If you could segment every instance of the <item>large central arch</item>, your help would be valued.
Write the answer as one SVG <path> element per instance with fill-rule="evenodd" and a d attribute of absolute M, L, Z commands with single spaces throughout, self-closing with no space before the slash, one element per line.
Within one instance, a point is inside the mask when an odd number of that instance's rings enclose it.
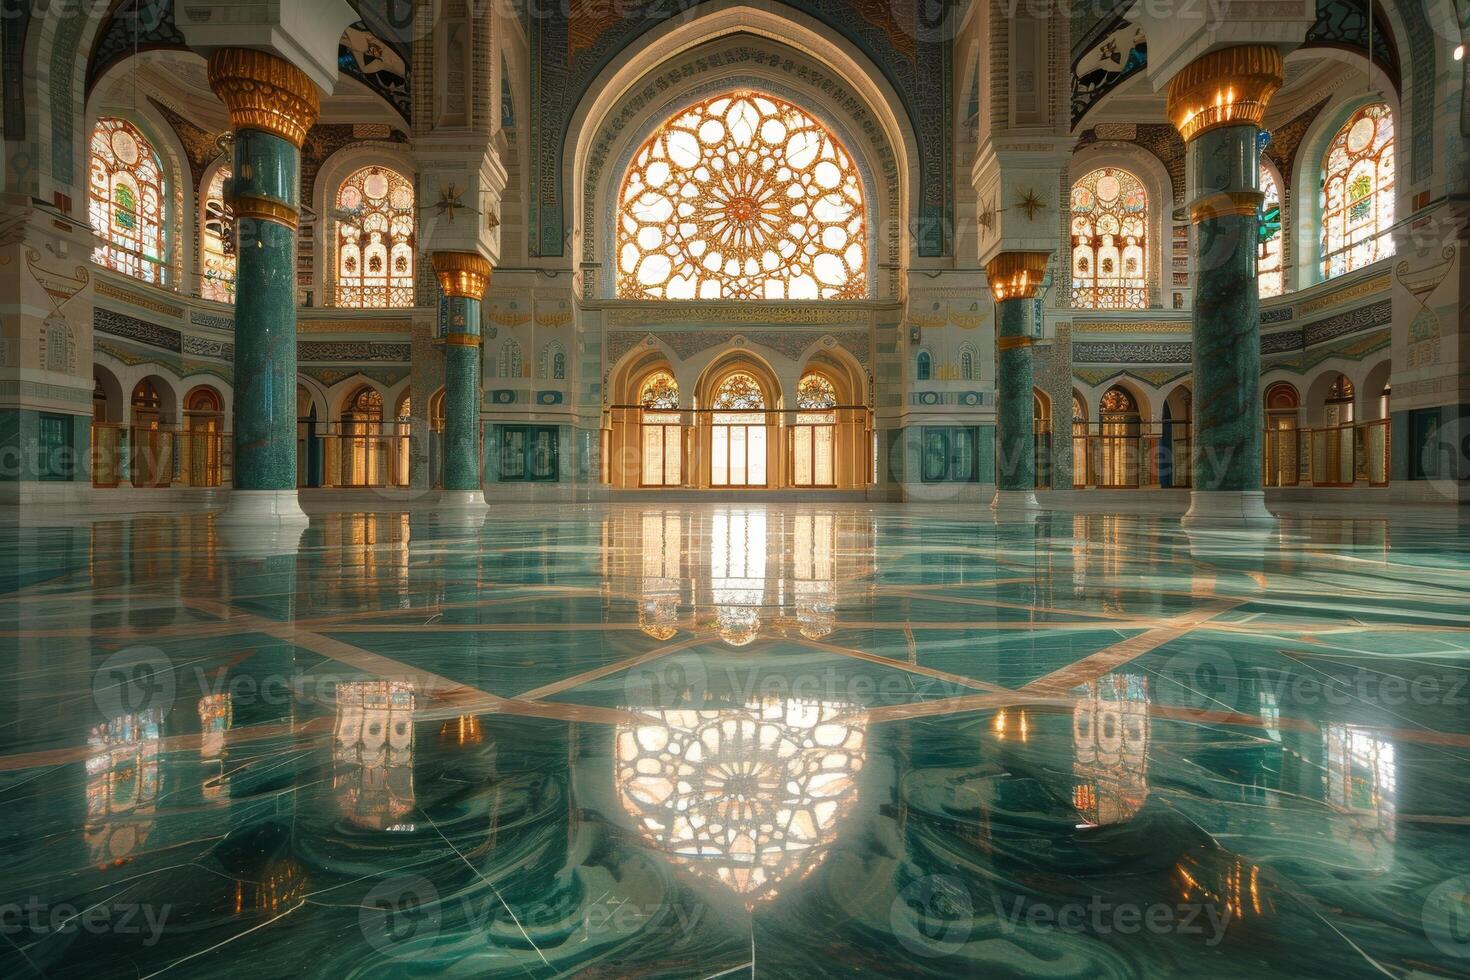
<path fill-rule="evenodd" d="M 581 296 L 587 300 L 611 296 L 606 270 L 609 254 L 607 215 L 611 212 L 626 160 L 653 128 L 681 107 L 723 88 L 761 88 L 790 100 L 840 134 L 871 182 L 869 213 L 875 230 L 868 264 L 877 271 L 874 297 L 897 295 L 896 275 L 911 259 L 903 231 L 917 208 L 917 141 L 899 99 L 878 68 L 851 45 L 803 14 L 783 7 L 779 12 L 738 3 L 702 5 L 698 16 L 665 24 L 644 34 L 601 73 L 574 114 L 563 161 L 565 186 L 572 188 L 572 246 L 582 268 Z"/>

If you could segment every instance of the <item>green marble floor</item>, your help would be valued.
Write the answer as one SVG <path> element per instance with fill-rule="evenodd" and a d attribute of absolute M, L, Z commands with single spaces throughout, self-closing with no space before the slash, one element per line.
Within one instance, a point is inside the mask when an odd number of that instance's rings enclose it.
<path fill-rule="evenodd" d="M 1285 517 L 1269 538 L 1186 537 L 1172 517 L 1048 513 L 1031 522 L 998 522 L 974 506 L 692 505 L 496 509 L 484 519 L 413 513 L 318 514 L 299 539 L 223 535 L 203 513 L 67 522 L 0 533 L 0 976 L 619 977 L 1461 977 L 1470 966 L 1470 526 L 1411 516 Z"/>

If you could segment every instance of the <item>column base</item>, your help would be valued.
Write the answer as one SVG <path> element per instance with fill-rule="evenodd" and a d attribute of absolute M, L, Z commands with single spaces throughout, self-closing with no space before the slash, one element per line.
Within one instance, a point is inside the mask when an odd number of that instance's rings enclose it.
<path fill-rule="evenodd" d="M 1207 491 L 1193 490 L 1191 494 L 1191 507 L 1181 519 L 1181 526 L 1187 530 L 1196 531 L 1255 529 L 1269 530 L 1275 526 L 1277 518 L 1264 507 L 1264 491 Z"/>
<path fill-rule="evenodd" d="M 476 510 L 483 511 L 489 507 L 482 490 L 441 490 L 422 499 L 422 503 L 432 510 Z"/>
<path fill-rule="evenodd" d="M 994 511 L 1022 512 L 1027 511 L 1040 511 L 1042 508 L 1033 490 L 1001 490 L 997 489 L 989 507 Z"/>
<path fill-rule="evenodd" d="M 297 490 L 293 488 L 288 490 L 232 490 L 225 508 L 216 518 L 216 525 L 220 527 L 293 527 L 304 528 L 311 522 L 299 504 Z"/>

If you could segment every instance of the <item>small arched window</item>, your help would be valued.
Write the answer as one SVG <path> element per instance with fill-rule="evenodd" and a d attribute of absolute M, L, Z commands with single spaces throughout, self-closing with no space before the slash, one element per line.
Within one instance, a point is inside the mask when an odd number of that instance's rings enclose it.
<path fill-rule="evenodd" d="M 498 374 L 504 378 L 519 378 L 523 376 L 523 365 L 521 348 L 515 340 L 507 340 L 502 344 L 498 357 Z"/>
<path fill-rule="evenodd" d="M 203 207 L 204 219 L 201 246 L 201 297 L 223 303 L 234 303 L 236 272 L 235 216 L 225 197 L 224 188 L 231 175 L 230 167 L 221 167 L 215 172 L 204 195 Z"/>
<path fill-rule="evenodd" d="M 363 308 L 401 308 L 414 306 L 414 252 L 415 200 L 413 187 L 409 180 L 394 170 L 373 166 L 358 171 L 347 178 L 338 189 L 335 216 L 337 220 L 337 306 Z"/>
<path fill-rule="evenodd" d="M 1327 279 L 1361 268 L 1394 254 L 1393 234 L 1395 181 L 1395 139 L 1392 112 L 1385 103 L 1374 103 L 1357 110 L 1335 135 L 1322 161 L 1322 220 L 1321 237 L 1323 278 Z"/>
<path fill-rule="evenodd" d="M 1147 251 L 1148 197 L 1142 184 L 1130 171 L 1114 168 L 1101 168 L 1085 175 L 1072 186 L 1071 199 L 1072 287 L 1074 307 L 1092 309 L 1141 309 L 1147 306 Z"/>
<path fill-rule="evenodd" d="M 924 381 L 930 380 L 932 371 L 932 360 L 930 354 L 926 351 L 921 350 L 918 354 L 916 360 L 916 368 L 917 380 Z"/>
<path fill-rule="evenodd" d="M 798 385 L 797 408 L 808 411 L 827 411 L 837 408 L 837 397 L 835 388 L 829 380 L 818 374 L 812 373 L 804 376 Z"/>
<path fill-rule="evenodd" d="M 659 371 L 649 376 L 642 385 L 639 395 L 639 403 L 643 408 L 653 410 L 676 410 L 679 406 L 679 391 L 677 383 L 673 376 L 666 371 Z"/>
<path fill-rule="evenodd" d="M 90 145 L 89 214 L 94 231 L 105 241 L 93 253 L 94 263 L 147 282 L 162 285 L 168 282 L 166 258 L 167 238 L 164 223 L 166 185 L 160 156 L 139 129 L 126 119 L 106 117 L 98 119 Z"/>
<path fill-rule="evenodd" d="M 967 346 L 962 348 L 960 356 L 960 375 L 962 380 L 969 381 L 974 380 L 974 355 L 972 350 Z"/>
<path fill-rule="evenodd" d="M 762 410 L 766 407 L 764 394 L 757 380 L 750 374 L 743 372 L 735 372 L 725 378 L 716 392 L 712 406 L 715 410 L 733 412 Z"/>
<path fill-rule="evenodd" d="M 1261 298 L 1280 296 L 1284 291 L 1283 257 L 1282 201 L 1279 186 L 1271 170 L 1262 164 L 1259 173 L 1259 182 L 1263 197 L 1258 225 L 1257 258 L 1258 293 Z"/>
<path fill-rule="evenodd" d="M 1100 403 L 1100 413 L 1105 416 L 1125 417 L 1138 415 L 1137 404 L 1132 395 L 1121 387 L 1115 386 L 1108 389 L 1104 394 Z"/>

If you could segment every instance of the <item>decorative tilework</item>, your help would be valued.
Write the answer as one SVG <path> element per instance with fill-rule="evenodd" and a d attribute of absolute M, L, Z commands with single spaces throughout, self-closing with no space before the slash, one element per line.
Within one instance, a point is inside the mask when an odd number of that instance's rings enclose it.
<path fill-rule="evenodd" d="M 234 355 L 234 344 L 217 340 L 184 335 L 182 345 L 183 353 L 200 356 L 214 357 L 232 362 Z"/>
<path fill-rule="evenodd" d="M 298 341 L 298 361 L 407 362 L 411 356 L 411 343 L 379 343 L 348 341 Z"/>
<path fill-rule="evenodd" d="M 190 310 L 189 320 L 191 324 L 231 332 L 235 329 L 233 318 L 206 313 L 196 310 Z"/>
<path fill-rule="evenodd" d="M 1305 346 L 1310 347 L 1343 335 L 1390 323 L 1391 319 L 1391 299 L 1385 299 L 1370 306 L 1338 314 L 1308 325 L 1303 330 Z"/>
<path fill-rule="evenodd" d="M 1274 308 L 1260 310 L 1260 323 L 1264 325 L 1275 324 L 1292 321 L 1294 315 L 1292 306 L 1282 306 Z"/>
<path fill-rule="evenodd" d="M 102 308 L 94 308 L 93 324 L 95 331 L 130 340 L 171 352 L 180 352 L 182 348 L 180 331 L 147 322 L 131 316 Z"/>
<path fill-rule="evenodd" d="M 1141 343 L 1137 342 L 1095 342 L 1073 341 L 1073 363 L 1144 363 L 1148 364 L 1189 363 L 1191 359 L 1191 344 L 1176 342 Z"/>

